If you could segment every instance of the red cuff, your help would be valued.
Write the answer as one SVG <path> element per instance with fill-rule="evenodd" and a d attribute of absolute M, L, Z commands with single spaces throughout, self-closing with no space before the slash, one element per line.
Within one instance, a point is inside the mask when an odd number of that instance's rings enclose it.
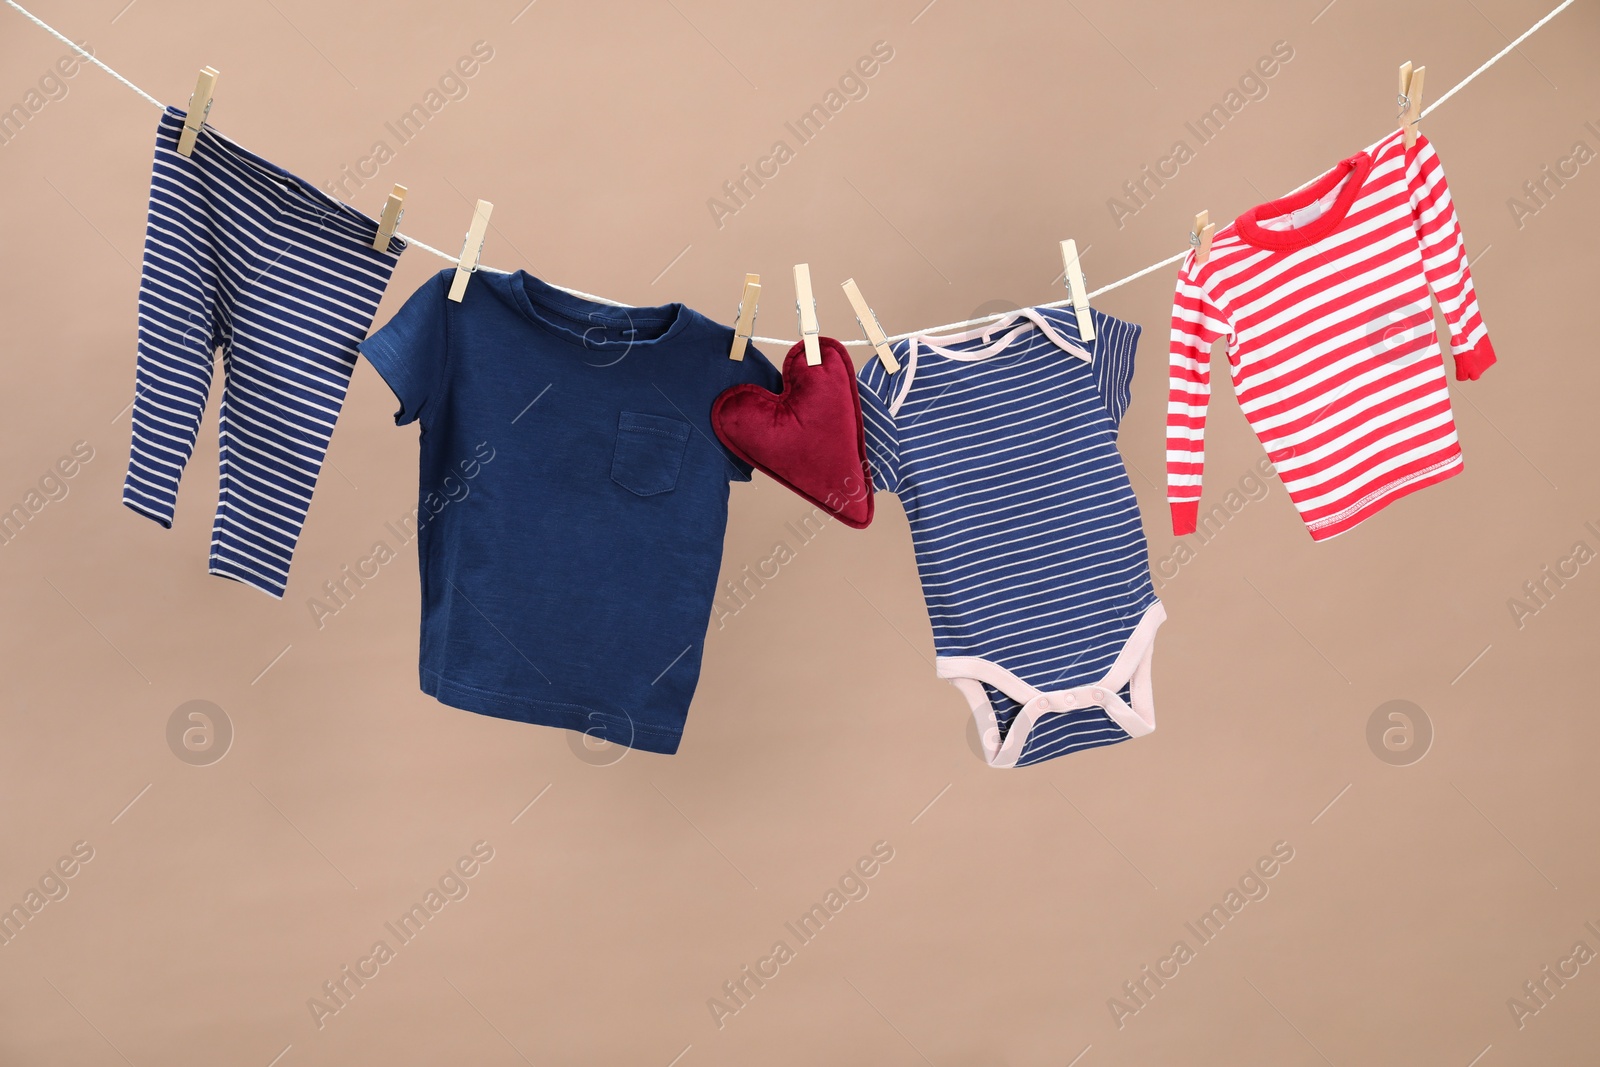
<path fill-rule="evenodd" d="M 1174 535 L 1185 535 L 1196 532 L 1199 500 L 1170 501 L 1173 529 Z"/>
<path fill-rule="evenodd" d="M 1492 365 L 1496 362 L 1496 356 L 1489 339 L 1485 337 L 1477 346 L 1464 352 L 1456 352 L 1454 356 L 1456 371 L 1456 380 L 1461 381 L 1478 379 Z"/>

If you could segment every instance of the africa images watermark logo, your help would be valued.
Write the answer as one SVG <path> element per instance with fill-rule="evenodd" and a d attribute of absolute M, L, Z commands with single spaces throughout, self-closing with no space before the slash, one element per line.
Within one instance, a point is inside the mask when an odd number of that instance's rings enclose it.
<path fill-rule="evenodd" d="M 784 123 L 785 136 L 774 141 L 766 154 L 758 158 L 755 163 L 742 165 L 738 177 L 724 181 L 719 195 L 708 198 L 706 204 L 712 220 L 719 231 L 724 227 L 727 220 L 745 208 L 760 190 L 779 175 L 783 167 L 797 158 L 798 149 L 811 143 L 852 102 L 864 100 L 870 92 L 869 82 L 895 57 L 894 48 L 887 41 L 879 40 L 872 45 L 869 53 L 858 58 L 823 96 L 795 119 Z"/>
<path fill-rule="evenodd" d="M 1584 968 L 1598 958 L 1595 949 L 1586 941 L 1581 939 L 1575 942 L 1570 952 L 1555 963 L 1542 966 L 1535 978 L 1525 981 L 1520 995 L 1507 998 L 1507 1008 L 1518 1029 L 1523 1030 L 1530 1019 L 1540 1014 L 1570 982 L 1580 976 Z M 1585 930 L 1600 940 L 1600 927 L 1593 920 L 1585 923 Z"/>
<path fill-rule="evenodd" d="M 1523 583 L 1521 595 L 1507 598 L 1507 607 L 1512 621 L 1518 631 L 1524 629 L 1530 619 L 1544 611 L 1580 573 L 1582 568 L 1597 558 L 1597 551 L 1585 538 L 1574 541 L 1565 554 L 1558 557 L 1553 563 L 1543 565 L 1537 575 Z M 1583 532 L 1592 537 L 1600 544 L 1600 529 L 1593 520 L 1584 524 Z"/>
<path fill-rule="evenodd" d="M 780 975 L 782 968 L 796 958 L 798 951 L 816 938 L 850 903 L 864 900 L 870 891 L 869 882 L 896 856 L 893 846 L 881 839 L 873 844 L 869 854 L 861 856 L 810 908 L 795 919 L 784 923 L 784 928 L 789 937 L 776 940 L 767 954 L 742 967 L 735 977 L 723 983 L 721 995 L 708 998 L 706 1004 L 712 1020 L 720 1031 L 725 1027 L 727 1020 L 749 1007 L 755 996 Z"/>
<path fill-rule="evenodd" d="M 1434 736 L 1433 724 L 1426 711 L 1412 701 L 1401 699 L 1386 701 L 1373 711 L 1367 722 L 1366 737 L 1370 751 L 1382 761 L 1392 766 L 1403 767 L 1417 763 L 1430 751 Z"/>
<path fill-rule="evenodd" d="M 1287 39 L 1273 42 L 1269 53 L 1260 57 L 1237 80 L 1219 100 L 1195 119 L 1184 123 L 1185 137 L 1178 138 L 1166 153 L 1153 164 L 1144 164 L 1138 176 L 1123 183 L 1121 195 L 1107 198 L 1106 205 L 1112 221 L 1118 230 L 1123 229 L 1129 219 L 1149 205 L 1166 185 L 1180 174 L 1181 168 L 1196 159 L 1199 149 L 1211 143 L 1252 102 L 1265 101 L 1270 91 L 1270 82 L 1296 54 Z"/>
<path fill-rule="evenodd" d="M 38 78 L 35 86 L 29 88 L 20 101 L 0 110 L 0 147 L 8 146 L 49 103 L 63 101 L 70 92 L 69 81 L 81 71 L 86 61 L 75 51 L 62 56 Z M 86 40 L 79 45 L 86 52 L 93 56 L 94 48 Z"/>
<path fill-rule="evenodd" d="M 420 493 L 418 505 L 408 515 L 385 523 L 385 530 L 395 543 L 386 538 L 376 540 L 367 553 L 351 564 L 343 565 L 337 578 L 324 581 L 321 596 L 307 597 L 307 608 L 317 629 L 323 629 L 327 621 L 348 607 L 367 583 L 377 578 L 385 566 L 399 558 L 399 549 L 413 542 L 426 524 L 439 516 L 448 506 L 462 502 L 471 494 L 473 481 L 496 456 L 496 450 L 485 440 L 475 446 L 474 456 L 458 461 L 440 481 L 437 489 Z"/>
<path fill-rule="evenodd" d="M 1194 920 L 1183 924 L 1187 935 L 1175 941 L 1167 954 L 1142 967 L 1136 977 L 1123 983 L 1121 996 L 1108 997 L 1107 1007 L 1118 1029 L 1123 1029 L 1129 1019 L 1149 1007 L 1157 993 L 1181 974 L 1182 969 L 1197 958 L 1200 950 L 1209 945 L 1251 904 L 1265 900 L 1271 891 L 1270 883 L 1295 856 L 1295 849 L 1286 841 L 1277 841 L 1269 854 L 1259 857 L 1224 894 L 1221 899 Z"/>
<path fill-rule="evenodd" d="M 379 176 L 381 169 L 396 157 L 398 150 L 416 138 L 433 118 L 443 111 L 449 103 L 464 100 L 470 92 L 470 82 L 495 55 L 494 47 L 480 39 L 472 44 L 469 54 L 461 56 L 425 92 L 421 98 L 391 121 L 383 123 L 386 136 L 374 140 L 367 155 L 350 164 L 343 165 L 337 178 L 323 183 L 323 189 L 331 195 L 349 198 Z"/>
<path fill-rule="evenodd" d="M 1193 534 L 1180 538 L 1167 554 L 1151 561 L 1151 579 L 1158 592 L 1169 582 L 1176 578 L 1182 567 L 1196 560 L 1200 548 L 1211 543 L 1249 504 L 1265 500 L 1271 494 L 1277 471 L 1268 458 L 1263 456 L 1222 494 L 1219 502 L 1197 516 L 1196 528 Z"/>
<path fill-rule="evenodd" d="M 65 500 L 70 493 L 70 483 L 95 456 L 95 449 L 86 441 L 79 440 L 73 444 L 69 453 L 62 456 L 38 478 L 35 485 L 27 489 L 16 502 L 7 508 L 0 504 L 0 545 L 8 545 L 51 504 Z"/>
<path fill-rule="evenodd" d="M 412 943 L 440 914 L 449 903 L 463 901 L 470 893 L 470 883 L 496 855 L 492 845 L 485 840 L 479 840 L 440 875 L 408 909 L 383 925 L 386 935 L 373 943 L 368 953 L 341 967 L 334 978 L 324 981 L 320 994 L 307 999 L 306 1004 L 317 1030 L 323 1030 L 327 1020 L 348 1008 L 357 994 L 382 973 L 382 969 L 396 959 L 400 949 Z"/>
<path fill-rule="evenodd" d="M 712 608 L 712 617 L 717 630 L 722 630 L 730 619 L 742 612 L 768 584 L 780 575 L 784 567 L 798 559 L 800 550 L 808 546 L 835 520 L 835 513 L 843 511 L 847 504 L 863 501 L 871 490 L 870 472 L 864 469 L 861 476 L 847 475 L 839 489 L 830 492 L 824 501 L 826 507 L 814 507 L 797 520 L 785 520 L 784 531 L 792 537 L 776 540 L 767 555 L 753 565 L 747 564 L 734 576 L 722 582 Z"/>
<path fill-rule="evenodd" d="M 1505 203 L 1518 230 L 1524 229 L 1528 219 L 1535 216 L 1551 205 L 1568 184 L 1579 176 L 1583 168 L 1597 157 L 1597 151 L 1585 140 L 1581 138 L 1574 142 L 1567 154 L 1557 158 L 1555 165 L 1543 164 L 1538 176 L 1525 181 L 1522 186 L 1522 197 L 1510 196 Z M 1600 140 L 1600 127 L 1594 120 L 1584 123 L 1584 131 Z"/>
<path fill-rule="evenodd" d="M 70 891 L 69 881 L 79 874 L 83 866 L 93 860 L 96 851 L 88 841 L 80 840 L 72 846 L 70 853 L 60 856 L 8 910 L 0 911 L 0 947 L 8 946 L 26 928 L 33 923 L 48 905 L 65 900 Z"/>
<path fill-rule="evenodd" d="M 233 725 L 230 717 L 220 706 L 208 700 L 195 699 L 178 706 L 169 716 L 166 728 L 166 737 L 169 748 L 178 759 L 192 766 L 208 766 L 221 760 L 230 750 L 234 735 Z"/>

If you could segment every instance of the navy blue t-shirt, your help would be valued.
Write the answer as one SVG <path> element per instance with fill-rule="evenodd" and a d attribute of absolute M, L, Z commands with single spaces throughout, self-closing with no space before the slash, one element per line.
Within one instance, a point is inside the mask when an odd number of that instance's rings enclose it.
<path fill-rule="evenodd" d="M 713 399 L 741 381 L 779 389 L 779 373 L 752 345 L 741 362 L 728 359 L 734 332 L 677 303 L 648 308 L 617 308 L 574 297 L 527 274 L 475 273 L 460 304 L 447 301 L 453 267 L 425 283 L 360 349 L 400 398 L 396 424 L 420 421 L 421 689 L 447 705 L 499 717 L 575 730 L 640 750 L 675 753 L 697 681 L 722 553 L 730 480 L 749 481 L 752 469 L 720 444 L 709 423 Z"/>

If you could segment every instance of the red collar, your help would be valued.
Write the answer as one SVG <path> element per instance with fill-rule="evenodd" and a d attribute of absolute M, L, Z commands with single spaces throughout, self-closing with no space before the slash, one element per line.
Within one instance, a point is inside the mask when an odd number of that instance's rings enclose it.
<path fill-rule="evenodd" d="M 1292 250 L 1314 243 L 1330 233 L 1341 224 L 1360 191 L 1372 166 L 1372 158 L 1364 151 L 1341 162 L 1309 186 L 1276 200 L 1250 208 L 1237 218 L 1235 226 L 1241 238 L 1255 246 L 1271 250 Z M 1258 220 L 1284 216 L 1309 205 L 1324 196 L 1347 177 L 1349 178 L 1335 200 L 1323 214 L 1303 225 L 1289 229 L 1274 229 L 1263 227 Z"/>

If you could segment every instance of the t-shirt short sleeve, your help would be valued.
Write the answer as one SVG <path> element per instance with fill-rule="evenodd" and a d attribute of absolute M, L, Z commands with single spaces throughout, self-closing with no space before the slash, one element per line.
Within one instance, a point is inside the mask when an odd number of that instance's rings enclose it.
<path fill-rule="evenodd" d="M 441 271 L 417 289 L 386 324 L 360 344 L 359 349 L 394 392 L 401 405 L 395 416 L 396 425 L 403 425 L 422 417 L 425 425 L 444 382 L 448 352 L 446 332 L 446 305 L 449 282 L 453 269 Z"/>
<path fill-rule="evenodd" d="M 726 358 L 727 346 L 722 347 L 723 357 L 719 363 L 726 368 L 727 377 L 722 387 L 724 390 L 740 384 L 752 384 L 776 394 L 782 390 L 782 379 L 779 370 L 751 343 L 747 343 L 744 360 L 737 361 Z M 730 450 L 716 437 L 717 442 L 729 464 L 730 480 L 751 481 L 753 473 L 753 467 Z"/>

